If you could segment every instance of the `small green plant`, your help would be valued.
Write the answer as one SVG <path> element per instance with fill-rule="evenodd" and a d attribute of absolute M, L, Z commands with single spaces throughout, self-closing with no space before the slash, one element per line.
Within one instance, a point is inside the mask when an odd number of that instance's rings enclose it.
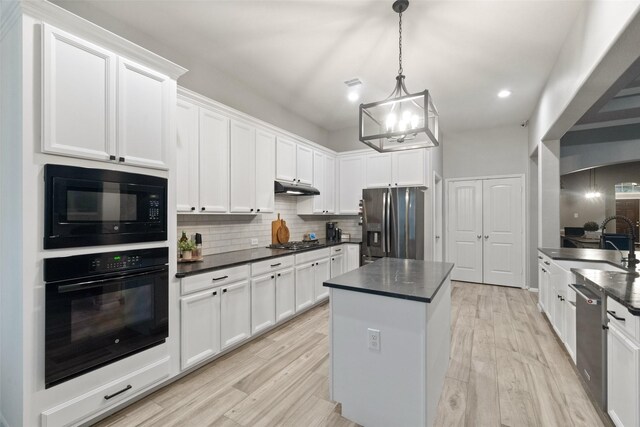
<path fill-rule="evenodd" d="M 585 231 L 594 232 L 599 230 L 599 226 L 596 222 L 592 221 L 587 221 L 583 226 L 583 227 Z"/>
<path fill-rule="evenodd" d="M 189 251 L 193 251 L 196 247 L 195 243 L 193 241 L 189 240 L 181 240 L 183 241 L 178 241 L 178 248 L 183 252 Z"/>

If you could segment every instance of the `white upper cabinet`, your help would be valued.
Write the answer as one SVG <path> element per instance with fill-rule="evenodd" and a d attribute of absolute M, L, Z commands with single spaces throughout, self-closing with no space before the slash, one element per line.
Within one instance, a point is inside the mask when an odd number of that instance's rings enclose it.
<path fill-rule="evenodd" d="M 313 206 L 312 213 L 325 213 L 325 205 L 324 201 L 326 188 L 325 187 L 325 155 L 320 152 L 313 152 L 313 178 L 312 185 L 320 191 L 320 195 L 312 196 Z"/>
<path fill-rule="evenodd" d="M 178 100 L 176 111 L 177 138 L 176 143 L 176 185 L 178 190 L 176 196 L 177 212 L 189 212 L 194 211 L 199 204 L 198 183 L 199 133 L 198 129 L 199 119 L 199 109 L 196 105 L 182 100 Z"/>
<path fill-rule="evenodd" d="M 222 115 L 200 107 L 199 120 L 199 203 L 197 210 L 206 213 L 225 213 L 229 211 L 229 119 Z M 178 185 L 178 193 L 182 190 Z"/>
<path fill-rule="evenodd" d="M 296 148 L 297 144 L 293 141 L 289 139 L 279 137 L 277 138 L 276 157 L 276 176 L 277 180 L 292 182 L 296 182 Z"/>
<path fill-rule="evenodd" d="M 429 174 L 427 170 L 427 165 L 428 153 L 423 149 L 418 149 L 391 153 L 376 153 L 366 155 L 366 166 L 365 179 L 367 188 L 401 187 L 414 186 L 428 186 L 427 178 Z"/>
<path fill-rule="evenodd" d="M 377 153 L 366 155 L 366 188 L 382 188 L 391 186 L 392 180 L 392 162 L 390 153 Z"/>
<path fill-rule="evenodd" d="M 392 153 L 392 176 L 393 174 L 392 184 L 399 187 L 414 186 L 427 186 L 426 179 L 428 175 L 426 170 L 426 149 L 417 149 L 415 150 L 400 151 Z"/>
<path fill-rule="evenodd" d="M 43 152 L 100 160 L 115 160 L 116 150 L 116 73 L 117 55 L 49 25 L 43 23 L 43 129 L 42 148 Z"/>
<path fill-rule="evenodd" d="M 325 213 L 335 213 L 336 211 L 335 207 L 336 173 L 335 158 L 330 155 L 326 155 L 324 161 L 325 161 L 324 188 L 324 194 L 323 198 Z"/>
<path fill-rule="evenodd" d="M 312 185 L 313 181 L 313 150 L 306 146 L 297 143 L 296 154 L 296 179 L 297 183 L 307 185 Z"/>
<path fill-rule="evenodd" d="M 326 214 L 335 212 L 335 158 L 332 156 L 319 151 L 313 151 L 313 178 L 312 185 L 319 190 L 320 195 L 302 197 L 298 198 L 297 213 L 301 215 L 318 214 Z"/>
<path fill-rule="evenodd" d="M 120 57 L 118 63 L 118 160 L 127 164 L 162 169 L 168 169 L 168 149 L 170 129 L 170 103 L 172 99 L 171 92 L 174 87 L 174 83 L 169 77 Z"/>
<path fill-rule="evenodd" d="M 275 208 L 274 193 L 274 184 L 276 172 L 276 139 L 274 135 L 262 130 L 256 130 L 256 182 L 255 189 L 256 211 L 259 213 L 268 213 L 273 212 Z"/>
<path fill-rule="evenodd" d="M 150 168 L 168 169 L 168 148 L 174 137 L 170 135 L 175 86 L 175 81 L 167 76 L 118 56 L 112 52 L 43 23 L 43 83 L 42 87 L 43 125 L 42 152 L 105 161 L 117 162 Z"/>
<path fill-rule="evenodd" d="M 364 156 L 347 156 L 339 158 L 339 214 L 359 214 L 359 204 L 362 197 L 362 190 L 364 187 Z"/>
<path fill-rule="evenodd" d="M 256 161 L 255 129 L 247 124 L 239 121 L 231 121 L 230 130 L 230 212 L 235 213 L 255 213 Z"/>

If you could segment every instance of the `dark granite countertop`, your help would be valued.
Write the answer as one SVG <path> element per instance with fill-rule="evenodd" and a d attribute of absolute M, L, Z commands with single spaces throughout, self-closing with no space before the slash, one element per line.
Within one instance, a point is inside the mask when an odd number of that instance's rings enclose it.
<path fill-rule="evenodd" d="M 578 248 L 539 248 L 539 251 L 554 260 L 585 262 L 602 262 L 628 270 L 619 272 L 591 269 L 571 268 L 571 271 L 603 290 L 605 294 L 627 307 L 632 314 L 640 316 L 640 284 L 639 273 L 635 267 L 622 266 L 620 252 L 613 250 Z"/>
<path fill-rule="evenodd" d="M 225 268 L 276 258 L 343 244 L 360 244 L 362 240 L 356 239 L 343 240 L 339 242 L 328 242 L 321 238 L 320 244 L 312 248 L 300 250 L 272 249 L 266 247 L 228 252 L 217 254 L 204 256 L 204 260 L 200 262 L 184 263 L 178 263 L 176 277 L 180 278 Z"/>
<path fill-rule="evenodd" d="M 428 303 L 432 301 L 435 296 L 454 266 L 452 263 L 447 263 L 390 258 L 383 258 L 377 261 L 324 282 L 324 286 L 346 290 L 354 291 Z"/>
<path fill-rule="evenodd" d="M 640 275 L 636 272 L 618 272 L 588 269 L 579 269 L 571 268 L 572 272 L 582 277 L 590 283 L 604 290 L 605 294 L 625 306 L 633 315 L 640 316 Z"/>

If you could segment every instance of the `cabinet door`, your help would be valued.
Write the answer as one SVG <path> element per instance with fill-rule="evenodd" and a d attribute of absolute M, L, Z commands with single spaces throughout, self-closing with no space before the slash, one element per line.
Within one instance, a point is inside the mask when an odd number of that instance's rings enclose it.
<path fill-rule="evenodd" d="M 43 123 L 42 150 L 44 152 L 98 160 L 110 160 L 110 156 L 116 154 L 116 55 L 108 51 L 49 25 L 43 23 L 43 56 L 42 119 Z"/>
<path fill-rule="evenodd" d="M 346 272 L 354 270 L 360 267 L 360 246 L 353 244 L 345 245 L 347 249 L 347 253 Z"/>
<path fill-rule="evenodd" d="M 274 211 L 274 184 L 276 172 L 276 140 L 275 136 L 259 129 L 256 133 L 256 186 L 256 211 L 259 213 L 270 213 Z"/>
<path fill-rule="evenodd" d="M 553 286 L 552 303 L 554 312 L 552 316 L 552 325 L 557 335 L 563 343 L 565 339 L 564 326 L 565 322 L 566 292 L 561 287 L 560 283 L 558 283 L 557 276 L 552 273 L 551 278 Z"/>
<path fill-rule="evenodd" d="M 308 185 L 312 185 L 313 181 L 313 150 L 310 148 L 300 144 L 297 144 L 296 151 L 296 179 L 298 183 Z"/>
<path fill-rule="evenodd" d="M 172 89 L 175 94 L 175 83 L 167 76 L 123 58 L 118 58 L 118 89 L 118 151 L 117 155 L 120 162 L 146 167 L 162 169 L 168 169 L 168 155 L 169 139 L 173 140 L 170 130 L 172 107 L 171 103 L 176 101 L 171 95 Z"/>
<path fill-rule="evenodd" d="M 250 337 L 250 330 L 251 326 L 250 321 L 251 310 L 250 303 L 250 282 L 247 280 L 230 285 L 221 287 L 221 342 L 223 350 Z"/>
<path fill-rule="evenodd" d="M 251 279 L 251 311 L 252 335 L 274 325 L 276 320 L 275 318 L 276 294 L 276 281 L 275 272 Z"/>
<path fill-rule="evenodd" d="M 250 126 L 242 122 L 232 121 L 230 128 L 230 212 L 237 213 L 255 213 L 255 185 L 256 175 L 255 166 L 256 162 L 255 135 L 255 130 Z"/>
<path fill-rule="evenodd" d="M 176 144 L 176 199 L 178 212 L 194 212 L 199 205 L 198 194 L 199 189 L 198 176 L 199 167 L 198 162 L 199 154 L 198 150 L 199 140 L 199 133 L 198 129 L 199 117 L 199 108 L 193 104 L 182 100 L 178 100 L 176 114 L 177 135 Z"/>
<path fill-rule="evenodd" d="M 315 262 L 313 263 L 307 263 L 296 267 L 295 278 L 295 291 L 296 311 L 299 311 L 313 304 L 314 300 L 314 272 Z"/>
<path fill-rule="evenodd" d="M 312 197 L 313 213 L 318 213 L 320 214 L 325 213 L 324 198 L 325 200 L 325 154 L 318 152 L 313 152 L 313 186 L 320 191 L 320 195 L 314 196 Z"/>
<path fill-rule="evenodd" d="M 538 302 L 543 312 L 546 312 L 547 290 L 546 270 L 540 262 L 538 265 L 538 280 L 539 300 Z"/>
<path fill-rule="evenodd" d="M 484 283 L 501 285 L 522 287 L 524 283 L 523 252 L 524 220 L 522 183 L 520 178 L 483 179 L 483 202 L 482 215 L 483 219 L 484 263 Z"/>
<path fill-rule="evenodd" d="M 385 188 L 391 186 L 392 180 L 392 155 L 389 153 L 378 153 L 367 155 L 365 159 L 365 166 L 366 170 L 365 174 L 366 188 Z"/>
<path fill-rule="evenodd" d="M 296 148 L 297 144 L 293 141 L 285 138 L 278 137 L 276 147 L 276 176 L 277 180 L 292 182 L 296 182 Z"/>
<path fill-rule="evenodd" d="M 344 157 L 339 159 L 339 194 L 338 192 L 339 204 L 338 208 L 340 214 L 359 214 L 359 203 L 362 198 L 363 180 L 363 157 L 357 156 L 351 157 Z"/>
<path fill-rule="evenodd" d="M 392 153 L 392 173 L 393 175 L 392 184 L 399 187 L 408 186 L 427 186 L 425 172 L 425 161 L 426 149 L 419 149 Z"/>
<path fill-rule="evenodd" d="M 607 352 L 608 402 L 608 412 L 615 425 L 627 427 L 640 425 L 640 348 L 615 326 L 609 323 Z"/>
<path fill-rule="evenodd" d="M 335 255 L 331 257 L 331 261 L 330 274 L 331 278 L 338 276 L 344 273 L 344 255 Z"/>
<path fill-rule="evenodd" d="M 208 213 L 225 213 L 229 211 L 229 119 L 215 112 L 200 107 L 199 122 L 199 196 L 200 205 L 198 211 Z"/>
<path fill-rule="evenodd" d="M 277 272 L 276 275 L 276 321 L 279 322 L 292 316 L 295 312 L 296 307 L 295 292 L 295 282 L 294 269 L 290 268 Z"/>
<path fill-rule="evenodd" d="M 335 162 L 335 158 L 328 155 L 325 158 L 324 190 L 324 194 L 323 198 L 324 204 L 324 209 L 326 213 L 335 213 L 336 209 L 335 208 L 335 179 L 336 175 Z"/>
<path fill-rule="evenodd" d="M 565 306 L 565 345 L 575 365 L 576 362 L 576 306 L 570 302 L 568 299 L 564 302 Z"/>
<path fill-rule="evenodd" d="M 451 275 L 452 280 L 457 280 L 480 283 L 483 279 L 482 194 L 482 181 L 478 180 L 458 181 L 449 183 L 448 192 L 448 224 L 449 230 L 448 261 L 456 264 Z"/>
<path fill-rule="evenodd" d="M 220 352 L 220 288 L 201 292 L 181 299 L 181 369 L 186 369 Z"/>
<path fill-rule="evenodd" d="M 331 275 L 331 258 L 325 258 L 316 262 L 315 270 L 314 275 L 314 301 L 318 301 L 327 298 L 329 295 L 329 288 L 323 286 L 324 282 L 330 279 Z M 333 258 L 337 258 L 335 255 Z"/>

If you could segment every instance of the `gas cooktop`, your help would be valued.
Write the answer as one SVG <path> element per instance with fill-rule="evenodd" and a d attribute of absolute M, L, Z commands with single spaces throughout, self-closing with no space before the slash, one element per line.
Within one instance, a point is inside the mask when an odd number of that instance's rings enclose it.
<path fill-rule="evenodd" d="M 313 241 L 294 241 L 281 244 L 272 244 L 267 247 L 273 249 L 281 249 L 292 250 L 292 251 L 312 248 L 320 245 L 320 243 L 317 239 Z"/>

